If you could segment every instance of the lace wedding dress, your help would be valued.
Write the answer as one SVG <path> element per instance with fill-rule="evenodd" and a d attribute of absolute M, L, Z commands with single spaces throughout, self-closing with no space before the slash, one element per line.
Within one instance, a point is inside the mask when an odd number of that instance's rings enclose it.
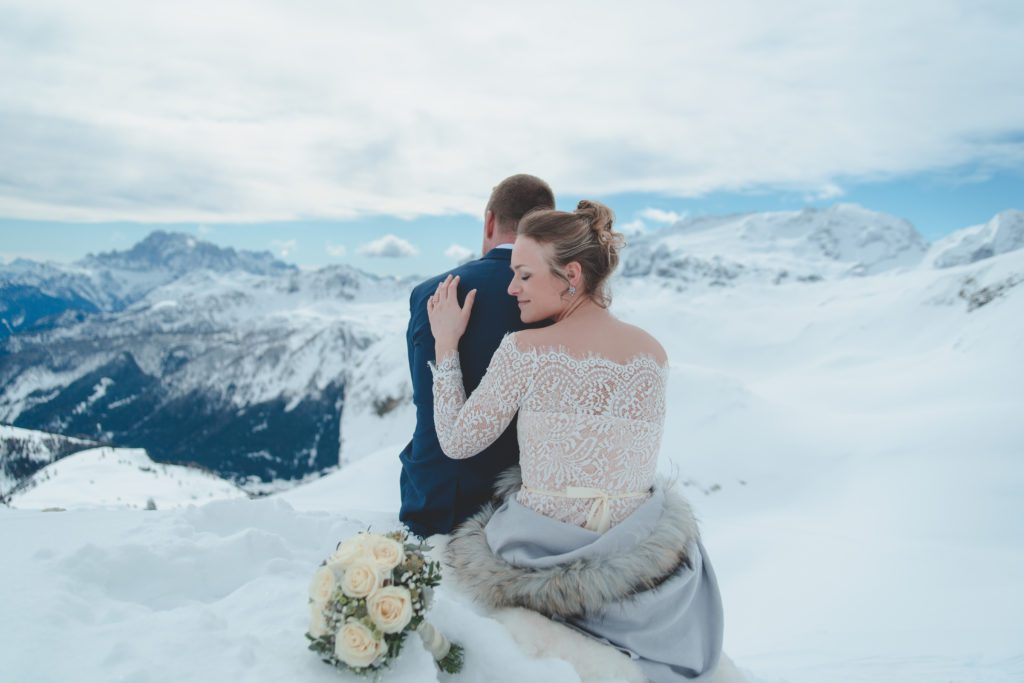
<path fill-rule="evenodd" d="M 450 458 L 472 458 L 498 438 L 518 412 L 518 435 L 523 486 L 516 497 L 521 504 L 549 517 L 600 532 L 622 521 L 648 498 L 654 481 L 665 415 L 665 392 L 668 370 L 648 355 L 636 355 L 624 364 L 592 354 L 579 358 L 564 348 L 519 348 L 516 332 L 504 336 L 479 386 L 467 401 L 457 352 L 432 365 L 435 426 L 441 447 Z"/>
<path fill-rule="evenodd" d="M 471 458 L 498 438 L 517 414 L 522 482 L 503 474 L 496 485 L 496 502 L 488 503 L 453 532 L 444 553 L 458 585 L 475 600 L 491 608 L 527 652 L 566 659 L 585 680 L 608 677 L 659 683 L 723 683 L 744 680 L 721 651 L 723 632 L 722 599 L 691 508 L 682 496 L 655 478 L 665 419 L 668 369 L 644 353 L 621 363 L 595 354 L 577 355 L 564 348 L 520 347 L 517 333 L 510 333 L 500 343 L 479 386 L 467 400 L 457 352 L 432 363 L 435 428 L 443 451 L 451 458 Z"/>

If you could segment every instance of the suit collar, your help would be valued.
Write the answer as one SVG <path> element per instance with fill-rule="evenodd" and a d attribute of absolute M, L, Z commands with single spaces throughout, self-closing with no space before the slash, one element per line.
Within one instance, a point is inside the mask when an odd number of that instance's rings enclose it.
<path fill-rule="evenodd" d="M 491 260 L 489 259 L 509 261 L 511 260 L 511 250 L 506 248 L 498 248 L 496 247 L 483 256 L 482 255 L 482 260 Z"/>

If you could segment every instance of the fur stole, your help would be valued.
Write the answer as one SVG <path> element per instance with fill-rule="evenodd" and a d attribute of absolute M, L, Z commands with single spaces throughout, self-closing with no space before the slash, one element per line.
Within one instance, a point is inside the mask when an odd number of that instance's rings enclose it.
<path fill-rule="evenodd" d="M 502 472 L 495 485 L 495 500 L 486 504 L 452 533 L 445 552 L 445 561 L 455 573 L 460 584 L 478 601 L 492 608 L 509 607 L 524 607 L 548 616 L 569 619 L 598 613 L 611 603 L 624 600 L 642 591 L 654 588 L 672 575 L 682 565 L 691 566 L 687 553 L 687 546 L 699 538 L 698 527 L 688 502 L 661 481 L 656 486 L 665 486 L 665 501 L 660 518 L 653 532 L 628 552 L 609 556 L 580 559 L 570 563 L 542 569 L 518 567 L 493 554 L 486 538 L 485 528 L 495 511 L 507 497 L 515 495 L 522 485 L 520 469 L 516 467 Z"/>

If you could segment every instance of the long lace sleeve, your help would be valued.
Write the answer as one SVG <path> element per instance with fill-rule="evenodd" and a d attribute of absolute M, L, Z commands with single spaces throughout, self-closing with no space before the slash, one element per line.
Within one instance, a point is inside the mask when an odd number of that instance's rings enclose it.
<path fill-rule="evenodd" d="M 434 423 L 440 446 L 447 456 L 454 459 L 464 459 L 477 454 L 494 442 L 506 429 L 515 415 L 531 381 L 533 364 L 532 355 L 519 352 L 513 334 L 507 334 L 495 352 L 479 385 L 470 397 L 466 399 L 458 352 L 444 358 L 436 365 L 429 363 L 433 375 Z"/>

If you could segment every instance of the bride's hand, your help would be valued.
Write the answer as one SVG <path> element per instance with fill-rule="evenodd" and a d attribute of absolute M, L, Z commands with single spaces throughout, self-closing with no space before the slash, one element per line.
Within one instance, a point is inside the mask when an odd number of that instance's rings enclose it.
<path fill-rule="evenodd" d="M 466 295 L 464 305 L 460 307 L 457 298 L 457 288 L 460 276 L 449 276 L 439 284 L 435 293 L 427 301 L 427 311 L 432 333 L 438 350 L 457 350 L 458 343 L 466 329 L 477 290 L 472 290 Z"/>

